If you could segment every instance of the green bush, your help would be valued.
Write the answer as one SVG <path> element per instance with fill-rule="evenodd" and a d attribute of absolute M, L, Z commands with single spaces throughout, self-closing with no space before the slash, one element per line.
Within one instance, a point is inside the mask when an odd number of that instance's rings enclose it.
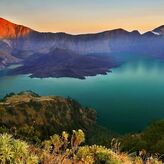
<path fill-rule="evenodd" d="M 153 154 L 157 153 L 160 155 L 164 154 L 164 120 L 160 120 L 162 121 L 158 121 L 154 122 L 147 127 L 143 132 L 138 134 L 134 134 L 128 135 L 123 137 L 121 141 L 122 143 L 122 147 L 123 151 L 132 151 L 130 152 L 138 151 L 143 149 L 146 150 L 147 153 Z"/>
<path fill-rule="evenodd" d="M 17 139 L 13 139 L 11 135 L 5 134 L 1 134 L 0 137 L 0 162 L 3 164 L 9 163 L 18 164 L 24 163 L 31 164 L 37 164 L 39 161 L 39 157 L 34 154 L 30 152 L 30 148 L 28 144 L 25 142 Z"/>

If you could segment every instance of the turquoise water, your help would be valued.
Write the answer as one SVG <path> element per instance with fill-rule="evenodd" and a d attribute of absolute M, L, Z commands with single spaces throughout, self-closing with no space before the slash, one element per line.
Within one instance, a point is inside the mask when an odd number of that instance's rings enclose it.
<path fill-rule="evenodd" d="M 159 61 L 146 60 L 148 61 L 142 61 L 130 62 L 123 65 L 121 67 L 112 69 L 112 72 L 107 75 L 100 75 L 93 77 L 89 77 L 88 76 L 86 80 L 82 80 L 70 78 L 51 78 L 39 79 L 35 78 L 31 79 L 26 75 L 10 76 L 6 76 L 0 77 L 0 97 L 3 97 L 6 93 L 13 92 L 18 92 L 24 90 L 32 90 L 36 92 L 41 95 L 56 95 L 68 97 L 69 96 L 77 100 L 85 106 L 89 106 L 95 108 L 98 114 L 98 122 L 102 125 L 111 129 L 118 132 L 126 132 L 137 131 L 141 130 L 149 123 L 155 120 L 160 119 L 164 119 L 164 62 L 157 60 Z"/>

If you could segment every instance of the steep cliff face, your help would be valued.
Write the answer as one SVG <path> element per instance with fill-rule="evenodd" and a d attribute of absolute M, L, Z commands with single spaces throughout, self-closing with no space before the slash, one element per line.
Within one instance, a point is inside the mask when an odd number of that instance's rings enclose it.
<path fill-rule="evenodd" d="M 68 34 L 64 33 L 45 33 L 31 32 L 29 36 L 25 39 L 23 39 L 17 40 L 17 43 L 20 42 L 17 47 L 17 49 L 24 50 L 28 51 L 29 50 L 42 53 L 47 53 L 56 48 L 65 49 L 67 49 L 75 52 L 79 54 L 101 53 L 109 53 L 113 52 L 126 51 L 133 47 L 141 35 L 138 31 L 129 32 L 122 29 L 115 29 L 117 30 L 106 31 L 101 33 L 93 34 L 73 35 Z M 18 46 L 21 45 L 20 47 Z"/>
<path fill-rule="evenodd" d="M 122 29 L 118 29 L 95 34 L 72 35 L 71 35 L 64 33 L 40 33 L 23 26 L 14 24 L 2 18 L 0 18 L 0 38 L 3 39 L 5 38 L 9 42 L 13 49 L 17 51 L 17 53 L 20 53 L 26 51 L 30 51 L 42 53 L 47 53 L 56 48 L 68 49 L 80 54 L 97 53 L 109 53 L 115 51 L 121 51 L 126 50 L 133 46 L 135 42 L 139 37 L 140 36 L 139 32 L 135 31 L 131 32 L 128 32 Z"/>
<path fill-rule="evenodd" d="M 3 39 L 12 39 L 20 37 L 24 37 L 28 35 L 30 35 L 28 34 L 32 31 L 31 29 L 21 25 L 17 25 L 6 20 L 2 18 L 0 18 L 0 38 Z"/>
<path fill-rule="evenodd" d="M 60 48 L 64 47 L 67 49 L 69 49 L 76 52 L 80 54 L 97 53 L 110 53 L 116 51 L 124 51 L 128 49 L 134 45 L 136 39 L 137 40 L 139 38 L 140 34 L 137 32 L 128 32 L 122 29 L 117 29 L 115 30 L 107 31 L 100 33 L 96 34 L 92 34 L 76 35 L 75 36 L 66 34 L 56 34 L 56 39 L 57 37 L 58 42 L 56 42 L 56 47 Z"/>
<path fill-rule="evenodd" d="M 3 68 L 7 65 L 13 63 L 19 62 L 21 60 L 14 56 L 13 55 L 13 51 L 16 46 L 20 46 L 17 43 L 18 40 L 22 38 L 26 38 L 32 31 L 31 29 L 20 25 L 17 25 L 6 20 L 2 18 L 0 18 L 0 68 Z"/>

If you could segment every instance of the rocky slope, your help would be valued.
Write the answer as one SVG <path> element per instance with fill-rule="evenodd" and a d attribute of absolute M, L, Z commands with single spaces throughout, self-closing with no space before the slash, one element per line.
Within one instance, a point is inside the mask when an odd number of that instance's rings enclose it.
<path fill-rule="evenodd" d="M 51 135 L 55 132 L 60 132 L 63 130 L 67 130 L 69 131 L 75 129 L 83 129 L 85 132 L 92 128 L 93 125 L 95 125 L 96 114 L 94 110 L 90 109 L 86 109 L 82 107 L 79 103 L 74 100 L 70 98 L 66 98 L 51 96 L 43 96 L 41 97 L 36 94 L 32 92 L 28 91 L 29 92 L 22 92 L 18 94 L 11 94 L 5 97 L 0 103 L 0 127 L 5 126 L 10 129 L 17 128 L 17 129 L 21 135 L 27 133 L 29 129 L 34 127 L 35 131 L 32 131 L 30 135 L 35 135 L 41 138 L 47 138 L 45 137 Z"/>
<path fill-rule="evenodd" d="M 0 41 L 0 68 L 3 68 L 8 65 L 12 63 L 16 63 L 21 61 L 21 60 L 15 57 L 11 54 L 12 52 L 12 48 L 4 41 Z"/>

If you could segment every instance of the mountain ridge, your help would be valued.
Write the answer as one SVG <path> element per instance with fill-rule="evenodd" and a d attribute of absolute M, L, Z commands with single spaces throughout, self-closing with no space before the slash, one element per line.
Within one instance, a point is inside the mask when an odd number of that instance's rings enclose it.
<path fill-rule="evenodd" d="M 84 55 L 88 57 L 87 61 L 96 62 L 97 69 L 104 61 L 99 59 L 101 58 L 105 58 L 103 54 L 106 54 L 110 56 L 109 60 L 114 61 L 119 60 L 114 65 L 120 62 L 120 60 L 124 60 L 128 59 L 127 54 L 147 54 L 152 57 L 164 58 L 164 44 L 163 25 L 151 31 L 149 31 L 143 34 L 136 30 L 130 32 L 120 28 L 92 34 L 82 34 L 74 35 L 61 32 L 57 33 L 52 33 L 40 32 L 36 31 L 24 26 L 14 24 L 1 18 L 0 25 L 0 40 L 5 46 L 0 47 L 0 59 L 0 66 L 4 67 L 12 61 L 8 62 L 10 55 L 17 58 L 18 60 L 22 59 L 23 63 L 31 64 L 27 62 L 29 58 L 32 59 L 31 56 L 35 55 L 38 58 L 33 58 L 33 60 L 41 61 L 42 55 L 48 56 L 44 58 L 45 63 L 51 63 L 48 58 L 49 54 L 54 54 L 53 60 L 63 55 L 59 54 L 53 53 L 55 49 L 65 49 L 66 53 L 71 51 L 75 59 L 77 55 Z M 96 61 L 87 56 L 91 54 L 93 55 L 97 54 L 102 57 L 97 57 Z M 4 57 L 4 55 L 1 55 L 1 52 L 7 54 L 8 54 L 8 57 Z M 76 63 L 71 64 L 72 66 L 78 62 L 77 60 L 72 60 Z M 56 76 L 54 72 L 49 72 L 51 75 Z M 9 46 L 10 52 L 4 47 Z M 65 56 L 66 63 L 69 58 Z M 99 64 L 97 63 L 97 59 L 101 62 L 103 62 Z M 54 71 L 55 65 L 53 65 L 54 68 L 49 68 Z M 106 68 L 103 74 L 107 72 Z M 110 64 L 107 68 L 111 68 Z M 48 76 L 44 74 L 45 78 Z M 37 62 L 31 62 L 37 64 Z M 42 66 L 36 66 L 39 68 Z M 47 70 L 49 69 L 46 65 Z M 39 56 L 41 58 L 38 60 Z M 15 61 L 13 59 L 13 64 Z M 34 73 L 33 71 L 29 73 Z M 98 74 L 94 72 L 95 75 Z M 36 70 L 37 72 L 40 70 Z M 24 69 L 23 67 L 20 68 Z M 69 69 L 72 70 L 72 68 Z"/>
<path fill-rule="evenodd" d="M 160 35 L 164 35 L 164 25 L 162 25 L 158 27 L 153 30 L 155 32 L 159 34 Z"/>

